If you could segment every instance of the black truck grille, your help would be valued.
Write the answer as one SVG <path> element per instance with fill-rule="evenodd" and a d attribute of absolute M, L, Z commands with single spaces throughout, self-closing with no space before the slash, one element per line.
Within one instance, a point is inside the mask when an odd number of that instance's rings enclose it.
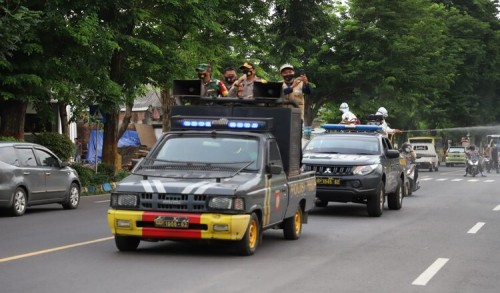
<path fill-rule="evenodd" d="M 328 176 L 346 176 L 353 175 L 352 170 L 353 172 L 353 166 L 334 166 L 312 165 L 306 165 L 305 167 L 305 171 L 313 171 L 317 174 L 315 175 Z"/>
<path fill-rule="evenodd" d="M 169 194 L 147 193 L 142 193 L 140 199 L 140 208 L 143 210 L 168 211 L 175 212 L 205 212 L 207 203 L 206 200 L 208 195 L 180 194 Z"/>

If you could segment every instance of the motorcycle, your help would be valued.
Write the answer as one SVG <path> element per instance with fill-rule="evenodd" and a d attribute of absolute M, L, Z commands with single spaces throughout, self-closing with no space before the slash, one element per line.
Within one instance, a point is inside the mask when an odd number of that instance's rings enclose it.
<path fill-rule="evenodd" d="M 479 173 L 479 159 L 475 158 L 471 158 L 473 159 L 467 159 L 467 173 L 474 177 Z"/>
<path fill-rule="evenodd" d="M 411 161 L 406 159 L 402 156 L 400 159 L 401 164 L 403 165 L 408 179 L 408 184 L 407 195 L 409 196 L 420 188 L 418 174 L 418 169 L 416 164 L 411 162 Z"/>

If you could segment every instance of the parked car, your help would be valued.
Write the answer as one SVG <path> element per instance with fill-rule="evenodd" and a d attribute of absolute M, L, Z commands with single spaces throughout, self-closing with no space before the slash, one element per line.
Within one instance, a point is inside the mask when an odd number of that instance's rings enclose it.
<path fill-rule="evenodd" d="M 413 149 L 415 152 L 417 157 L 416 162 L 417 168 L 422 169 L 427 169 L 431 172 L 438 171 L 439 160 L 437 152 L 436 152 L 434 144 L 430 143 L 420 143 L 416 144 L 412 144 Z"/>
<path fill-rule="evenodd" d="M 446 156 L 445 161 L 447 167 L 449 166 L 453 166 L 457 164 L 465 164 L 466 160 L 466 148 L 462 146 L 450 146 L 446 152 Z"/>
<path fill-rule="evenodd" d="M 57 203 L 62 204 L 64 209 L 75 209 L 79 206 L 81 184 L 77 173 L 74 169 L 70 168 L 68 163 L 61 161 L 55 154 L 45 147 L 32 143 L 8 142 L 0 142 L 0 208 L 7 209 L 10 214 L 16 216 L 20 216 L 24 214 L 27 207 L 37 205 Z"/>

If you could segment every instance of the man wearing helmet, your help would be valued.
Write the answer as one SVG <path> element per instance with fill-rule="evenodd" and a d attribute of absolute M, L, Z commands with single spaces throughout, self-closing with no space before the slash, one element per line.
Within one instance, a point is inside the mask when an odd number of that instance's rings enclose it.
<path fill-rule="evenodd" d="M 351 112 L 347 103 L 345 102 L 344 102 L 340 105 L 339 110 L 343 113 L 342 115 L 342 119 L 340 123 L 341 124 L 360 124 L 360 122 L 356 115 Z"/>
<path fill-rule="evenodd" d="M 406 161 L 407 165 L 408 167 L 410 163 L 413 164 L 416 162 L 416 154 L 411 145 L 409 142 L 406 142 L 402 144 L 400 153 Z M 414 171 L 414 182 L 419 182 L 417 181 L 418 177 L 418 168 L 415 168 Z"/>
<path fill-rule="evenodd" d="M 384 107 L 380 107 L 375 114 L 376 115 L 381 115 L 383 118 L 381 122 L 380 126 L 382 126 L 383 130 L 387 135 L 389 134 L 393 134 L 399 131 L 395 130 L 397 129 L 393 129 L 389 127 L 385 119 L 387 116 L 388 118 L 388 112 L 386 108 Z"/>
<path fill-rule="evenodd" d="M 304 120 L 304 115 L 305 107 L 304 109 L 305 99 L 305 94 L 311 94 L 311 89 L 308 82 L 307 75 L 303 74 L 298 77 L 295 77 L 295 72 L 293 66 L 289 64 L 285 64 L 280 67 L 280 73 L 283 78 L 283 88 L 281 96 L 283 99 L 295 102 L 301 109 L 301 113 L 302 121 Z"/>
<path fill-rule="evenodd" d="M 479 153 L 477 149 L 476 151 L 475 145 L 471 145 L 466 153 L 466 158 L 469 159 L 474 160 L 481 161 L 481 158 Z M 478 168 L 480 172 L 482 177 L 486 177 L 487 176 L 483 174 L 483 170 L 482 165 L 480 162 L 478 165 Z M 465 177 L 467 176 L 469 168 L 468 164 L 466 162 L 466 168 L 464 176 Z"/>

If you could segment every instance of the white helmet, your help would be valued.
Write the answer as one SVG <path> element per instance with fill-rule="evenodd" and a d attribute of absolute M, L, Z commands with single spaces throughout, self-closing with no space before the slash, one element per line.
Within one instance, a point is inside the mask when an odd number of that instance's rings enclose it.
<path fill-rule="evenodd" d="M 344 103 L 341 104 L 339 110 L 343 112 L 348 111 L 349 109 L 349 108 L 348 104 L 344 102 Z"/>
<path fill-rule="evenodd" d="M 388 112 L 385 107 L 381 107 L 377 110 L 376 115 L 383 115 L 384 119 L 385 118 L 388 116 Z"/>

